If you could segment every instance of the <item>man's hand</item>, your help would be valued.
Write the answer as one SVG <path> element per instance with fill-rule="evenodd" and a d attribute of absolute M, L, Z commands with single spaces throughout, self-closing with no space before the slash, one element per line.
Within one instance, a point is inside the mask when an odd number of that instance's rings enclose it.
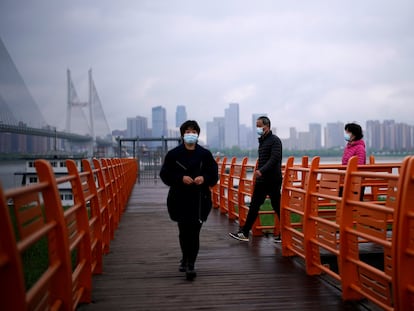
<path fill-rule="evenodd" d="M 260 170 L 256 170 L 255 172 L 255 176 L 257 177 L 261 177 L 262 176 L 262 172 L 261 174 Z"/>

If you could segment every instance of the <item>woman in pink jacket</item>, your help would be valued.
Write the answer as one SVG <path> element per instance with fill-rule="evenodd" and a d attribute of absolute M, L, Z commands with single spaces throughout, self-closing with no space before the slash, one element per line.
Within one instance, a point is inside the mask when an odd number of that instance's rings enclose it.
<path fill-rule="evenodd" d="M 349 159 L 354 156 L 358 156 L 358 165 L 366 164 L 366 152 L 365 143 L 363 139 L 363 134 L 361 126 L 355 123 L 349 123 L 345 125 L 344 131 L 345 129 L 344 137 L 347 142 L 347 144 L 345 147 L 342 158 L 342 164 L 344 165 L 348 164 Z"/>
<path fill-rule="evenodd" d="M 347 141 L 347 145 L 345 147 L 342 158 L 342 164 L 347 165 L 350 158 L 354 156 L 358 156 L 358 165 L 366 164 L 366 152 L 365 143 L 363 139 L 363 135 L 361 126 L 355 123 L 347 123 L 345 127 L 344 139 Z M 363 185 L 360 190 L 360 201 L 363 201 L 365 189 Z M 343 188 L 342 185 L 339 190 L 339 196 L 342 196 Z"/>

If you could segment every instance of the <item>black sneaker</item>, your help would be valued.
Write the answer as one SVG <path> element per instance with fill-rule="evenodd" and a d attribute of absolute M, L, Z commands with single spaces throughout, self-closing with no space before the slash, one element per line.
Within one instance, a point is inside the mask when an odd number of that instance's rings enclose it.
<path fill-rule="evenodd" d="M 187 268 L 187 265 L 185 261 L 181 260 L 180 262 L 179 269 L 180 272 L 186 272 Z"/>
<path fill-rule="evenodd" d="M 281 237 L 280 235 L 276 236 L 275 235 L 274 242 L 277 243 L 281 243 L 282 242 Z"/>
<path fill-rule="evenodd" d="M 186 279 L 190 281 L 192 281 L 197 275 L 193 265 L 188 265 L 186 269 Z"/>
<path fill-rule="evenodd" d="M 231 237 L 240 241 L 244 241 L 247 242 L 249 241 L 249 237 L 245 235 L 243 231 L 239 231 L 235 233 L 229 233 L 229 234 Z"/>

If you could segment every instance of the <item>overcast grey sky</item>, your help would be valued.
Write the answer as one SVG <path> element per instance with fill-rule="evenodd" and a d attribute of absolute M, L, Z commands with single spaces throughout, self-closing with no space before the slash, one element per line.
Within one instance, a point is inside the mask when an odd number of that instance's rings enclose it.
<path fill-rule="evenodd" d="M 216 116 L 224 116 L 224 110 L 230 102 L 238 102 L 240 106 L 240 122 L 250 126 L 252 113 L 268 113 L 281 137 L 287 137 L 289 127 L 293 126 L 306 131 L 310 122 L 320 123 L 356 121 L 365 126 L 365 121 L 390 119 L 414 125 L 414 0 L 277 1 L 213 0 L 209 1 L 183 0 L 114 1 L 110 0 L 90 1 L 0 0 L 0 35 L 32 95 L 49 123 L 63 129 L 66 109 L 66 68 L 70 69 L 79 97 L 87 101 L 88 70 L 92 67 L 95 84 L 111 129 L 125 129 L 127 117 L 146 116 L 151 122 L 151 107 L 159 105 L 166 107 L 169 127 L 174 127 L 176 105 L 186 105 L 188 117 L 199 121 L 202 128 Z"/>

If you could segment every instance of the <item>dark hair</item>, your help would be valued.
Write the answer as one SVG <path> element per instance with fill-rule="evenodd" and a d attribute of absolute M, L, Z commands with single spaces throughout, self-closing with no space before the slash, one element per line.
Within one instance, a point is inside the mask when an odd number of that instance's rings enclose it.
<path fill-rule="evenodd" d="M 257 118 L 257 120 L 261 120 L 264 126 L 265 125 L 269 127 L 269 128 L 271 127 L 271 123 L 270 119 L 266 116 L 261 116 Z"/>
<path fill-rule="evenodd" d="M 199 136 L 200 130 L 200 128 L 197 122 L 193 120 L 186 120 L 180 127 L 180 133 L 182 137 L 183 137 L 186 130 L 191 129 L 196 131 Z"/>
<path fill-rule="evenodd" d="M 351 133 L 355 136 L 355 139 L 353 140 L 359 140 L 363 138 L 363 134 L 362 129 L 360 125 L 355 123 L 349 123 L 345 125 L 344 129 L 347 131 Z"/>

